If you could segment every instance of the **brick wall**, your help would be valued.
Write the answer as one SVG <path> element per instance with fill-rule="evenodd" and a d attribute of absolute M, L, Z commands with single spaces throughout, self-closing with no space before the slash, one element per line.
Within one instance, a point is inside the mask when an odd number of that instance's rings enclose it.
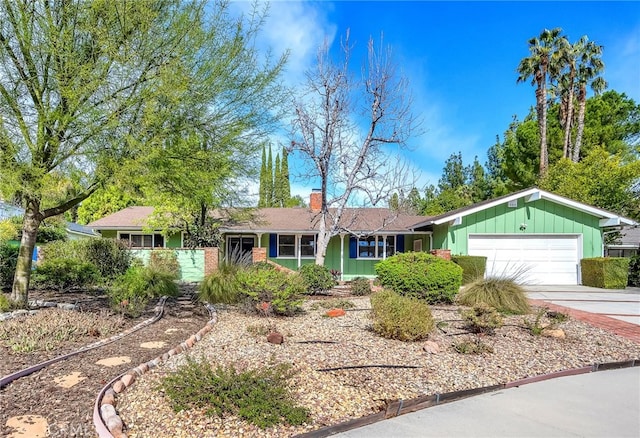
<path fill-rule="evenodd" d="M 261 248 L 255 247 L 253 248 L 252 249 L 252 259 L 253 263 L 257 263 L 264 262 L 267 260 L 267 255 L 266 248 L 262 247 Z"/>
<path fill-rule="evenodd" d="M 215 247 L 211 247 L 207 248 L 204 248 L 204 276 L 208 275 L 218 270 L 219 258 L 219 248 Z"/>
<path fill-rule="evenodd" d="M 451 260 L 451 250 L 447 249 L 436 249 L 430 251 L 430 254 L 444 259 L 447 260 Z"/>

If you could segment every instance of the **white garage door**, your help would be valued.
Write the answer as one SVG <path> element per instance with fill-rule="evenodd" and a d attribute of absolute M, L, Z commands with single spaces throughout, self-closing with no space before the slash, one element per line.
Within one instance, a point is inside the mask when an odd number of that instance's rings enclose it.
<path fill-rule="evenodd" d="M 470 235 L 468 242 L 468 255 L 487 256 L 487 275 L 498 276 L 524 270 L 524 282 L 528 284 L 567 285 L 578 285 L 578 269 L 580 256 L 579 236 L 575 235 Z"/>

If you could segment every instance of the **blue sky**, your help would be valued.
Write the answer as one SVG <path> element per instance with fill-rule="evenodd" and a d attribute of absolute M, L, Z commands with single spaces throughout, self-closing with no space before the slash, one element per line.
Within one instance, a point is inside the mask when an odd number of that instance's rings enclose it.
<path fill-rule="evenodd" d="M 262 42 L 277 52 L 290 49 L 290 60 L 285 74 L 288 84 L 302 83 L 306 69 L 313 68 L 317 47 L 326 39 L 336 45 L 349 28 L 351 41 L 356 44 L 353 53 L 353 65 L 358 67 L 366 52 L 366 43 L 370 36 L 377 40 L 383 32 L 385 44 L 391 47 L 395 61 L 409 81 L 414 102 L 413 113 L 423 120 L 422 134 L 410 140 L 411 151 L 404 152 L 420 173 L 419 185 L 436 184 L 445 161 L 452 154 L 461 150 L 465 163 L 471 163 L 476 154 L 484 164 L 487 149 L 495 142 L 496 135 L 502 136 L 515 114 L 522 119 L 535 102 L 534 87 L 528 84 L 516 84 L 516 68 L 520 60 L 528 54 L 528 39 L 538 35 L 543 28 L 561 27 L 572 43 L 584 35 L 604 46 L 605 78 L 609 83 L 609 88 L 625 93 L 640 103 L 640 2 L 520 2 L 350 1 L 324 2 L 271 1 L 269 16 L 265 24 Z M 293 179 L 292 191 L 306 198 L 314 183 Z M 247 7 L 246 2 L 238 2 L 235 7 Z M 295 160 L 289 167 L 296 168 Z"/>

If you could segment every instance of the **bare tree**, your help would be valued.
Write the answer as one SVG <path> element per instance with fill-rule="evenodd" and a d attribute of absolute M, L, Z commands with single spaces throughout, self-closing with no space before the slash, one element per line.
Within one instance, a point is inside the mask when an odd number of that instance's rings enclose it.
<path fill-rule="evenodd" d="M 321 179 L 321 202 L 317 243 L 316 264 L 323 265 L 329 240 L 334 236 L 349 228 L 343 219 L 346 209 L 357 195 L 365 203 L 374 206 L 401 188 L 411 188 L 412 182 L 405 181 L 408 174 L 404 164 L 390 165 L 389 146 L 403 147 L 417 123 L 410 111 L 411 100 L 407 91 L 407 80 L 398 74 L 392 61 L 390 49 L 382 47 L 382 37 L 379 49 L 371 38 L 368 43 L 367 59 L 362 68 L 361 78 L 356 78 L 349 69 L 351 49 L 347 35 L 341 46 L 343 57 L 339 63 L 333 63 L 329 55 L 329 47 L 327 42 L 318 50 L 317 67 L 308 73 L 304 94 L 295 104 L 294 133 L 291 149 L 299 152 L 314 166 L 310 175 Z"/>

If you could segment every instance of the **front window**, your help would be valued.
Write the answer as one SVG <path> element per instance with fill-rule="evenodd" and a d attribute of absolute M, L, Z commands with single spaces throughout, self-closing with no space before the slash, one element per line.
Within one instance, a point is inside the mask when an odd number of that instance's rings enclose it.
<path fill-rule="evenodd" d="M 164 237 L 160 234 L 153 234 L 131 233 L 121 233 L 119 237 L 122 240 L 128 242 L 129 246 L 133 248 L 160 248 L 164 247 Z"/>
<path fill-rule="evenodd" d="M 295 235 L 278 235 L 278 257 L 296 257 L 295 246 Z"/>
<path fill-rule="evenodd" d="M 387 236 L 386 238 L 383 236 L 366 236 L 358 239 L 358 258 L 383 258 L 391 256 L 395 253 L 396 241 L 395 236 Z"/>
<path fill-rule="evenodd" d="M 315 237 L 314 235 L 302 235 L 300 239 L 300 253 L 302 257 L 314 257 L 316 252 Z"/>
<path fill-rule="evenodd" d="M 315 256 L 316 250 L 316 239 L 315 235 L 278 235 L 278 257 L 297 257 L 299 256 L 305 258 L 311 258 Z"/>

